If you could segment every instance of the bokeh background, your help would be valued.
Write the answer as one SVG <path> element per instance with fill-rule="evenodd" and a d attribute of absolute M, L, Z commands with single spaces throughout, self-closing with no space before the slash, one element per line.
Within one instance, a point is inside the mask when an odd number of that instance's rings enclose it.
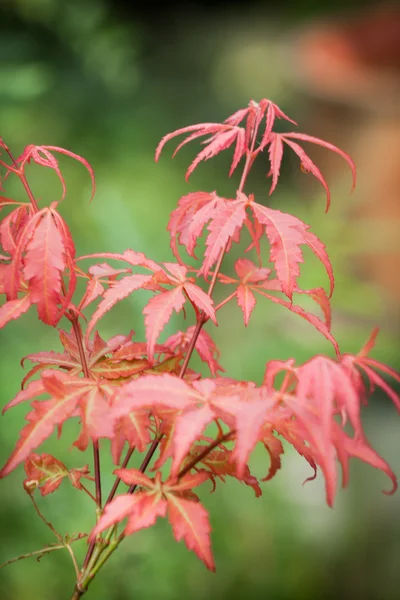
<path fill-rule="evenodd" d="M 332 190 L 332 208 L 326 216 L 323 188 L 301 171 L 295 157 L 285 156 L 281 182 L 272 199 L 267 197 L 266 164 L 258 163 L 247 187 L 261 200 L 304 219 L 327 245 L 336 273 L 333 331 L 344 351 L 357 352 L 376 324 L 382 329 L 373 356 L 398 368 L 399 301 L 400 135 L 400 15 L 395 5 L 348 0 L 259 1 L 133 2 L 108 0 L 0 0 L 0 134 L 17 155 L 29 143 L 62 146 L 86 157 L 96 170 L 97 197 L 89 206 L 90 182 L 84 169 L 69 159 L 61 159 L 69 191 L 61 210 L 74 233 L 79 253 L 136 249 L 159 261 L 171 259 L 165 226 L 177 199 L 190 191 L 215 189 L 223 196 L 233 195 L 238 180 L 226 178 L 230 157 L 223 155 L 200 167 L 187 185 L 183 173 L 197 150 L 190 146 L 172 161 L 169 147 L 157 166 L 153 160 L 155 146 L 164 133 L 195 122 L 222 120 L 252 99 L 270 98 L 301 124 L 301 130 L 339 145 L 353 156 L 358 166 L 358 188 L 349 196 L 350 174 L 341 160 L 313 147 L 310 152 L 326 174 Z M 193 554 L 174 542 L 167 522 L 135 535 L 116 553 L 89 592 L 97 600 L 208 598 L 341 599 L 394 600 L 400 595 L 400 495 L 388 497 L 380 493 L 388 484 L 383 475 L 362 464 L 352 464 L 350 488 L 339 493 L 334 511 L 325 506 L 322 479 L 302 485 L 310 470 L 295 453 L 286 452 L 281 473 L 265 485 L 263 497 L 255 499 L 250 489 L 233 482 L 219 487 L 214 495 L 202 494 L 211 515 L 217 574 L 209 573 Z M 305 360 L 318 352 L 332 354 L 328 344 L 310 326 L 282 308 L 261 303 L 246 331 L 237 306 L 227 306 L 214 333 L 228 375 L 261 382 L 265 363 L 273 358 Z M 0 590 L 3 600 L 70 598 L 74 574 L 68 553 L 60 551 L 41 559 L 16 563 L 0 571 Z M 22 489 L 23 469 L 19 469 L 1 483 L 1 561 L 54 542 Z M 60 346 L 54 331 L 37 322 L 33 311 L 0 332 L 0 389 L 2 406 L 17 393 L 23 373 L 19 363 L 22 355 Z M 400 472 L 400 435 L 395 411 L 387 399 L 377 393 L 364 413 L 366 432 L 378 451 Z M 59 493 L 39 500 L 40 508 L 62 533 L 87 531 L 91 508 L 88 501 L 64 482 Z M 101 332 L 105 337 L 134 329 L 139 339 L 143 334 L 140 299 L 127 300 L 102 321 Z M 90 453 L 84 456 L 70 447 L 75 431 L 66 426 L 61 443 L 53 438 L 42 447 L 73 467 L 91 463 Z M 0 449 L 2 463 L 10 453 L 27 410 L 19 406 L 2 418 Z M 60 187 L 53 174 L 31 167 L 30 180 L 37 197 L 47 202 L 59 197 Z M 302 280 L 312 287 L 326 283 L 322 270 L 309 256 Z M 263 475 L 268 467 L 264 454 L 254 453 L 254 473 Z M 6 194 L 18 196 L 23 191 L 11 181 Z M 84 541 L 75 546 L 79 559 L 85 552 Z M 167 336 L 181 322 L 177 320 L 165 331 Z M 104 479 L 105 490 L 112 484 L 112 476 Z"/>

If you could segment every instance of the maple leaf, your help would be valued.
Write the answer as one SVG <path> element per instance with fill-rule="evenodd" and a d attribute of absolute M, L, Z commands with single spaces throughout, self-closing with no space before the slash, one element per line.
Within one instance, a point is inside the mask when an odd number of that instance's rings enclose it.
<path fill-rule="evenodd" d="M 186 175 L 186 181 L 201 161 L 211 158 L 236 143 L 234 154 L 230 169 L 229 176 L 233 174 L 244 155 L 252 150 L 252 139 L 256 136 L 261 122 L 265 118 L 266 126 L 259 152 L 263 149 L 268 142 L 275 118 L 282 118 L 296 124 L 293 120 L 286 116 L 277 105 L 266 99 L 262 99 L 260 102 L 250 101 L 247 107 L 236 112 L 225 120 L 224 123 L 204 123 L 181 128 L 163 137 L 156 149 L 155 160 L 158 161 L 164 146 L 168 141 L 179 135 L 189 133 L 188 137 L 177 146 L 173 156 L 186 144 L 205 135 L 212 135 L 204 142 L 206 146 L 197 156 L 188 169 Z M 245 128 L 238 126 L 245 119 L 247 120 Z"/>
<path fill-rule="evenodd" d="M 120 462 L 122 449 L 127 441 L 129 446 L 137 448 L 139 452 L 143 452 L 150 441 L 150 426 L 149 411 L 145 410 L 132 410 L 126 415 L 117 420 L 114 426 L 114 436 L 112 439 L 112 454 L 115 465 Z"/>
<path fill-rule="evenodd" d="M 264 446 L 270 456 L 271 464 L 268 473 L 261 481 L 268 481 L 274 477 L 277 472 L 281 467 L 281 461 L 280 456 L 284 453 L 284 449 L 280 440 L 273 435 L 273 430 L 276 425 L 275 418 L 273 424 L 265 423 L 261 430 L 259 437 L 261 442 Z"/>
<path fill-rule="evenodd" d="M 168 290 L 150 299 L 143 311 L 145 318 L 146 336 L 148 344 L 148 354 L 150 361 L 153 358 L 156 341 L 164 327 L 170 319 L 174 310 L 177 314 L 182 309 L 186 299 L 183 293 L 182 287 L 177 287 L 171 290 Z"/>
<path fill-rule="evenodd" d="M 11 260 L 4 273 L 3 278 L 4 291 L 9 301 L 16 300 L 19 292 L 28 293 L 31 305 L 36 303 L 39 317 L 45 323 L 55 326 L 68 308 L 76 285 L 76 278 L 74 264 L 75 248 L 67 226 L 56 210 L 56 202 L 49 207 L 43 209 L 32 216 L 25 212 L 21 213 L 19 209 L 8 215 L 9 219 L 3 220 L 1 232 L 2 242 L 11 254 Z M 65 274 L 68 267 L 70 283 L 67 290 L 63 287 Z"/>
<path fill-rule="evenodd" d="M 262 418 L 276 401 L 273 397 L 267 397 L 262 390 L 254 388 L 254 384 L 232 384 L 228 387 L 226 383 L 207 379 L 190 383 L 170 374 L 165 374 L 158 376 L 144 376 L 137 380 L 127 383 L 117 391 L 115 403 L 111 413 L 113 418 L 118 418 L 135 409 L 153 409 L 165 408 L 177 411 L 173 433 L 172 446 L 167 454 L 164 453 L 164 459 L 173 454 L 172 474 L 176 476 L 184 458 L 190 450 L 191 445 L 197 440 L 206 426 L 217 419 L 222 419 L 231 429 L 235 429 L 236 444 L 233 459 L 236 460 L 238 477 L 242 477 L 245 469 L 245 464 L 249 454 L 257 442 L 257 434 L 262 424 Z"/>
<path fill-rule="evenodd" d="M 341 356 L 337 362 L 323 356 L 314 357 L 299 367 L 295 367 L 293 360 L 285 361 L 272 361 L 267 365 L 264 381 L 270 393 L 276 376 L 281 372 L 286 373 L 279 394 L 281 401 L 289 410 L 289 419 L 295 417 L 296 435 L 292 438 L 293 423 L 282 428 L 282 421 L 270 420 L 273 427 L 291 443 L 299 453 L 304 455 L 312 467 L 319 465 L 325 477 L 327 502 L 332 507 L 337 483 L 336 458 L 341 463 L 343 476 L 343 487 L 348 483 L 348 458 L 354 456 L 381 470 L 389 476 L 393 484 L 392 494 L 397 486 L 396 478 L 388 465 L 367 443 L 360 419 L 360 403 L 364 397 L 360 394 L 366 390 L 359 388 L 360 381 L 349 368 L 350 355 L 345 355 L 345 362 Z M 354 430 L 354 437 L 349 437 L 342 429 L 348 418 Z M 305 447 L 298 440 L 306 440 L 309 447 Z M 336 420 L 338 416 L 342 419 L 341 427 Z"/>
<path fill-rule="evenodd" d="M 173 156 L 187 143 L 202 136 L 211 134 L 212 137 L 206 141 L 207 145 L 198 155 L 189 167 L 186 174 L 187 181 L 194 170 L 202 160 L 207 160 L 215 156 L 220 152 L 228 148 L 236 141 L 236 148 L 230 170 L 230 175 L 232 175 L 245 152 L 245 141 L 244 130 L 239 127 L 227 124 L 207 123 L 194 125 L 180 129 L 163 137 L 157 147 L 155 157 L 156 163 L 164 146 L 169 140 L 178 135 L 192 132 L 176 149 Z"/>
<path fill-rule="evenodd" d="M 208 227 L 210 233 L 206 240 L 206 250 L 204 256 L 204 261 L 200 273 L 207 277 L 210 269 L 218 259 L 222 249 L 226 246 L 227 242 L 232 239 L 236 232 L 240 230 L 246 217 L 245 205 L 242 200 L 221 203 L 213 215 L 212 221 Z"/>
<path fill-rule="evenodd" d="M 194 458 L 199 457 L 199 464 L 201 463 L 202 467 L 210 470 L 215 491 L 215 479 L 217 478 L 224 482 L 226 477 L 233 477 L 253 488 L 256 497 L 262 496 L 262 491 L 257 480 L 250 472 L 249 468 L 246 464 L 242 477 L 239 479 L 237 472 L 237 464 L 235 460 L 232 456 L 232 452 L 223 447 L 211 451 L 200 459 L 201 455 L 207 447 L 202 444 L 195 444 L 192 448 L 185 461 L 182 466 L 184 469 L 186 462 L 191 462 Z"/>
<path fill-rule="evenodd" d="M 177 207 L 171 214 L 167 229 L 170 233 L 170 244 L 174 255 L 181 264 L 183 264 L 176 243 L 178 239 L 180 244 L 184 245 L 189 256 L 196 258 L 194 252 L 196 246 L 197 240 L 201 235 L 205 224 L 212 218 L 220 204 L 226 201 L 214 192 L 210 193 L 206 192 L 194 192 L 182 197 L 179 201 Z"/>
<path fill-rule="evenodd" d="M 54 170 L 58 177 L 62 185 L 62 199 L 64 199 L 66 192 L 66 188 L 65 181 L 63 177 L 56 158 L 51 154 L 54 152 L 68 156 L 84 165 L 90 175 L 92 184 L 92 191 L 90 201 L 92 200 L 95 192 L 95 181 L 94 172 L 88 161 L 77 154 L 63 148 L 54 146 L 42 146 L 28 145 L 20 156 L 15 161 L 18 166 L 19 170 L 23 172 L 26 164 L 29 164 L 32 159 L 37 164 Z M 16 172 L 15 169 L 10 169 Z"/>
<path fill-rule="evenodd" d="M 324 247 L 317 237 L 308 231 L 309 226 L 293 216 L 252 202 L 251 206 L 255 219 L 265 226 L 265 232 L 270 242 L 270 261 L 274 263 L 275 270 L 283 292 L 291 299 L 296 285 L 296 281 L 300 273 L 299 266 L 303 261 L 303 257 L 300 246 L 307 245 L 322 263 L 328 275 L 330 283 L 330 295 L 332 295 L 334 284 L 332 267 Z"/>
<path fill-rule="evenodd" d="M 151 362 L 153 360 L 155 345 L 158 337 L 166 324 L 170 319 L 174 310 L 177 314 L 182 309 L 188 297 L 195 309 L 196 313 L 202 312 L 216 324 L 216 318 L 212 300 L 200 287 L 195 285 L 191 280 L 186 278 L 187 268 L 181 265 L 177 265 L 173 263 L 164 263 L 172 275 L 168 277 L 165 272 L 166 279 L 165 283 L 175 286 L 173 289 L 167 290 L 160 288 L 161 293 L 151 298 L 143 311 L 145 318 L 146 335 L 148 347 L 148 357 Z"/>
<path fill-rule="evenodd" d="M 392 378 L 398 383 L 400 383 L 400 374 L 393 369 L 374 359 L 368 357 L 369 352 L 373 349 L 379 329 L 375 328 L 370 337 L 357 355 L 343 354 L 341 358 L 341 362 L 344 368 L 349 375 L 357 392 L 364 403 L 366 403 L 366 399 L 368 394 L 360 373 L 364 373 L 370 384 L 369 392 L 374 391 L 375 386 L 380 387 L 392 401 L 400 413 L 400 396 L 395 390 L 391 388 L 379 373 L 379 371 Z"/>
<path fill-rule="evenodd" d="M 224 370 L 218 362 L 219 352 L 210 335 L 203 329 L 202 329 L 196 340 L 195 349 L 203 362 L 206 362 L 212 374 L 217 375 L 219 371 L 223 372 Z M 184 332 L 180 331 L 172 335 L 165 341 L 164 345 L 173 351 L 177 351 L 184 354 L 187 350 L 191 341 L 195 330 L 195 326 L 191 326 Z"/>
<path fill-rule="evenodd" d="M 62 283 L 62 274 L 66 266 L 65 257 L 65 249 L 61 233 L 54 220 L 54 213 L 45 210 L 27 245 L 24 272 L 24 276 L 29 286 L 31 299 L 37 306 L 39 318 L 49 324 L 54 324 L 59 320 L 58 305 L 61 299 Z"/>
<path fill-rule="evenodd" d="M 4 327 L 9 321 L 17 319 L 23 314 L 28 311 L 32 303 L 28 294 L 17 299 L 8 301 L 0 307 L 0 328 Z"/>
<path fill-rule="evenodd" d="M 32 410 L 27 414 L 26 419 L 29 423 L 20 431 L 20 437 L 13 452 L 0 472 L 0 477 L 4 477 L 14 469 L 30 455 L 29 454 L 51 435 L 56 425 L 59 425 L 74 414 L 78 402 L 82 394 L 80 389 L 67 393 L 63 394 L 62 397 L 55 397 L 45 401 L 40 401 L 34 400 L 31 405 Z M 43 372 L 42 377 L 44 380 L 45 392 L 53 384 L 60 390 L 60 383 L 53 374 L 46 376 Z"/>
<path fill-rule="evenodd" d="M 209 538 L 211 530 L 207 511 L 199 502 L 193 502 L 177 495 L 168 494 L 168 514 L 175 538 L 178 542 L 183 539 L 188 549 L 194 551 L 197 555 L 211 571 L 215 571 L 215 565 L 210 546 L 210 540 Z"/>
<path fill-rule="evenodd" d="M 129 377 L 143 370 L 149 365 L 148 361 L 130 361 L 118 360 L 114 362 L 114 354 L 130 340 L 132 334 L 125 336 L 117 336 L 105 342 L 96 330 L 93 341 L 89 339 L 83 348 L 90 376 L 94 379 L 106 379 L 110 380 Z M 77 376 L 83 371 L 80 353 L 76 341 L 73 326 L 69 334 L 61 330 L 59 336 L 65 352 L 61 353 L 53 352 L 41 352 L 29 355 L 22 359 L 21 366 L 27 360 L 38 363 L 28 373 L 23 379 L 22 386 L 34 375 L 40 371 L 52 367 L 58 367 L 67 371 L 71 375 Z M 105 356 L 112 353 L 111 357 Z"/>
<path fill-rule="evenodd" d="M 152 280 L 152 275 L 137 274 L 133 274 L 115 282 L 111 282 L 110 286 L 104 294 L 103 298 L 93 315 L 88 325 L 86 332 L 86 340 L 89 339 L 90 334 L 100 319 L 116 304 L 123 299 L 126 298 L 135 291 L 144 287 Z"/>
<path fill-rule="evenodd" d="M 32 216 L 32 207 L 30 204 L 22 203 L 14 203 L 17 207 L 2 219 L 0 226 L 0 233 L 1 245 L 6 252 L 12 256 L 17 248 L 18 240 L 27 223 Z"/>
<path fill-rule="evenodd" d="M 36 448 L 51 435 L 55 426 L 60 427 L 68 419 L 79 414 L 82 421 L 82 429 L 79 437 L 75 444 L 81 449 L 85 448 L 89 439 L 95 440 L 100 437 L 113 438 L 113 422 L 109 417 L 109 404 L 116 389 L 107 383 L 99 382 L 95 380 L 76 377 L 57 371 L 49 370 L 41 372 L 41 380 L 33 381 L 12 400 L 2 412 L 20 403 L 40 396 L 45 393 L 50 395 L 50 399 L 40 401 L 34 400 L 31 405 L 32 410 L 25 418 L 30 422 L 21 430 L 20 438 L 13 452 L 0 473 L 2 477 L 8 474 Z"/>
<path fill-rule="evenodd" d="M 329 301 L 324 291 L 320 288 L 313 290 L 301 290 L 296 286 L 294 292 L 308 295 L 316 301 L 321 307 L 324 313 L 326 324 L 316 316 L 304 310 L 302 307 L 266 292 L 270 290 L 276 292 L 281 292 L 281 283 L 276 279 L 269 280 L 271 269 L 257 267 L 253 262 L 247 259 L 238 259 L 235 264 L 235 269 L 240 279 L 239 280 L 220 274 L 219 277 L 220 282 L 224 284 L 236 284 L 237 286 L 235 291 L 228 299 L 236 295 L 238 304 L 243 313 L 245 326 L 247 326 L 251 315 L 256 303 L 255 293 L 263 296 L 275 303 L 283 306 L 306 320 L 310 323 L 331 342 L 337 354 L 339 355 L 339 350 L 337 342 L 329 330 L 330 324 L 330 308 Z"/>
<path fill-rule="evenodd" d="M 80 481 L 83 478 L 94 480 L 89 475 L 88 466 L 68 470 L 64 464 L 50 454 L 41 454 L 31 453 L 25 461 L 24 467 L 27 477 L 23 484 L 25 489 L 30 493 L 38 486 L 42 496 L 46 495 L 55 491 L 59 486 L 65 477 L 69 478 L 73 486 L 78 489 L 82 489 L 82 485 Z"/>
<path fill-rule="evenodd" d="M 164 373 L 159 375 L 145 375 L 135 380 L 130 381 L 117 389 L 115 393 L 114 404 L 111 412 L 112 418 L 117 418 L 129 414 L 130 411 L 142 408 L 152 408 L 157 406 L 175 410 L 181 410 L 186 406 L 194 404 L 197 401 L 202 399 L 202 395 L 187 382 L 176 376 L 168 373 Z"/>
<path fill-rule="evenodd" d="M 216 570 L 210 547 L 210 527 L 207 513 L 198 500 L 192 489 L 207 480 L 209 476 L 205 471 L 194 474 L 188 474 L 179 480 L 170 479 L 163 483 L 159 472 L 154 480 L 134 469 L 118 469 L 114 472 L 128 485 L 140 485 L 140 491 L 133 495 L 123 495 L 119 496 L 106 506 L 103 514 L 91 534 L 89 539 L 93 539 L 102 531 L 128 517 L 128 521 L 124 534 L 129 535 L 139 530 L 153 525 L 158 516 L 164 517 L 168 510 L 168 518 L 172 527 L 175 539 L 179 541 L 183 539 L 189 550 L 193 550 L 209 569 Z M 188 493 L 191 499 L 185 498 Z"/>
<path fill-rule="evenodd" d="M 280 134 L 283 141 L 292 148 L 299 157 L 301 161 L 302 170 L 305 172 L 311 172 L 323 186 L 325 190 L 327 198 L 326 213 L 329 209 L 330 205 L 330 195 L 329 188 L 322 174 L 318 168 L 308 156 L 300 145 L 290 140 L 297 139 L 316 144 L 324 147 L 332 151 L 342 157 L 350 167 L 352 175 L 352 189 L 354 189 L 356 181 L 356 168 L 353 161 L 349 155 L 337 147 L 330 143 L 315 137 L 300 133 L 292 132 L 285 134 Z"/>

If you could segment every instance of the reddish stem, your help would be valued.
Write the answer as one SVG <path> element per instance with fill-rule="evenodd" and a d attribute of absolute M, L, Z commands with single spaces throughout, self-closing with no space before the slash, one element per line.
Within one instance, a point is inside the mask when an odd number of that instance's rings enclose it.
<path fill-rule="evenodd" d="M 31 203 L 35 212 L 39 212 L 39 209 L 35 199 L 32 191 L 29 185 L 25 175 L 22 171 L 20 171 L 17 163 L 13 155 L 9 149 L 5 145 L 4 148 L 17 170 L 16 173 L 23 185 Z"/>
<path fill-rule="evenodd" d="M 111 502 L 115 495 L 119 486 L 121 479 L 120 477 L 117 477 L 112 488 L 108 497 L 105 504 L 106 505 Z M 120 468 L 126 468 L 131 457 L 135 449 L 134 445 L 130 447 Z"/>
<path fill-rule="evenodd" d="M 152 458 L 155 452 L 162 437 L 162 434 L 159 434 L 153 441 L 141 465 L 139 469 L 140 472 L 144 473 Z M 128 493 L 130 494 L 134 493 L 135 490 L 138 484 L 134 484 L 129 487 Z"/>
<path fill-rule="evenodd" d="M 90 375 L 85 351 L 83 343 L 83 339 L 81 329 L 77 317 L 71 313 L 70 316 L 77 344 L 83 371 L 85 378 L 90 378 Z M 94 441 L 93 442 L 94 468 L 96 497 L 96 503 L 99 509 L 102 505 L 101 476 L 100 457 L 98 440 Z"/>

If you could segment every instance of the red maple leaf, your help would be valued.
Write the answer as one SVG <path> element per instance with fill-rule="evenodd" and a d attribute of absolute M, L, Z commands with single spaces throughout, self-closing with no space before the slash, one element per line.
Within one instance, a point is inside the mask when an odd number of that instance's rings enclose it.
<path fill-rule="evenodd" d="M 59 486 L 64 478 L 68 477 L 75 488 L 82 489 L 81 479 L 85 478 L 90 480 L 94 480 L 89 474 L 88 466 L 68 470 L 64 464 L 53 456 L 49 454 L 41 454 L 31 453 L 26 460 L 24 466 L 27 478 L 24 482 L 24 487 L 31 494 L 38 486 L 42 496 L 46 495 L 55 491 Z"/>
<path fill-rule="evenodd" d="M 235 269 L 240 279 L 228 277 L 222 274 L 219 275 L 220 282 L 224 284 L 232 284 L 237 285 L 235 292 L 228 297 L 223 303 L 224 305 L 231 297 L 236 296 L 238 304 L 243 313 L 245 326 L 247 326 L 251 315 L 256 303 L 255 293 L 263 296 L 275 303 L 283 306 L 306 320 L 310 323 L 331 342 L 337 354 L 339 354 L 338 344 L 330 331 L 330 308 L 329 301 L 323 289 L 319 288 L 311 290 L 302 290 L 295 287 L 294 292 L 307 295 L 317 302 L 323 311 L 326 322 L 321 321 L 317 316 L 304 310 L 302 307 L 268 292 L 282 292 L 280 280 L 276 279 L 270 279 L 271 269 L 257 267 L 253 262 L 247 259 L 238 259 L 235 264 Z"/>
<path fill-rule="evenodd" d="M 114 472 L 128 485 L 140 485 L 140 491 L 133 495 L 121 495 L 106 506 L 103 514 L 90 536 L 92 539 L 104 530 L 128 517 L 128 522 L 124 532 L 126 536 L 154 524 L 158 516 L 164 517 L 168 511 L 168 518 L 172 527 L 175 539 L 179 541 L 183 539 L 188 549 L 194 551 L 210 570 L 216 570 L 210 546 L 210 527 L 207 513 L 192 490 L 209 478 L 208 473 L 201 471 L 195 474 L 188 474 L 178 481 L 174 479 L 169 479 L 163 483 L 159 472 L 154 480 L 134 469 L 118 469 Z"/>
<path fill-rule="evenodd" d="M 327 211 L 330 204 L 330 195 L 329 188 L 321 172 L 308 156 L 301 146 L 292 140 L 297 139 L 322 146 L 336 153 L 346 161 L 352 172 L 354 188 L 356 172 L 354 163 L 349 155 L 332 144 L 318 138 L 301 133 L 292 132 L 284 134 L 272 132 L 276 117 L 298 125 L 291 119 L 276 105 L 267 99 L 263 99 L 259 102 L 251 101 L 247 108 L 239 110 L 222 123 L 204 123 L 179 129 L 163 137 L 156 150 L 155 160 L 158 161 L 163 147 L 168 141 L 181 134 L 189 133 L 188 137 L 176 147 L 174 155 L 187 143 L 203 136 L 212 136 L 204 142 L 206 146 L 197 156 L 188 169 L 186 175 L 187 180 L 201 161 L 211 158 L 236 143 L 233 159 L 230 170 L 229 177 L 233 174 L 243 156 L 252 154 L 254 157 L 268 147 L 272 183 L 270 193 L 274 191 L 278 182 L 284 143 L 291 147 L 300 158 L 303 171 L 312 173 L 322 184 L 327 194 Z M 260 125 L 265 120 L 265 127 L 259 146 L 254 150 L 256 138 Z M 246 126 L 241 128 L 239 124 L 246 118 Z"/>

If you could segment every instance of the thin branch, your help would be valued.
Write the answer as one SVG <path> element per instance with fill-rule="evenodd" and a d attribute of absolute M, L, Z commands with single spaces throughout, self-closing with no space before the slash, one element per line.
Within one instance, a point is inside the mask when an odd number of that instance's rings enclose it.
<path fill-rule="evenodd" d="M 63 542 L 63 540 L 62 536 L 58 533 L 54 527 L 51 522 L 46 519 L 40 510 L 33 496 L 33 494 L 29 494 L 29 496 L 34 506 L 35 510 L 39 517 L 53 533 L 59 542 Z"/>
<path fill-rule="evenodd" d="M 74 567 L 77 580 L 78 580 L 79 576 L 79 568 L 76 560 L 75 555 L 69 543 L 65 543 L 65 547 L 69 553 L 71 557 Z"/>
<path fill-rule="evenodd" d="M 38 560 L 45 555 L 56 550 L 62 549 L 67 546 L 64 544 L 57 544 L 55 545 L 49 546 L 36 551 L 31 552 L 23 554 L 17 557 L 15 557 L 5 562 L 0 565 L 0 569 L 1 569 L 13 563 L 26 558 L 34 557 L 36 556 Z"/>
<path fill-rule="evenodd" d="M 141 465 L 139 469 L 140 472 L 144 473 L 152 458 L 163 436 L 163 434 L 159 434 L 153 441 Z M 128 490 L 128 494 L 133 494 L 137 486 L 137 484 L 132 484 Z"/>
<path fill-rule="evenodd" d="M 90 378 L 90 374 L 83 342 L 82 333 L 77 317 L 71 313 L 70 316 L 77 343 L 82 368 L 85 378 Z M 93 441 L 93 447 L 94 467 L 96 504 L 101 510 L 102 504 L 101 479 L 100 454 L 98 440 Z"/>
<path fill-rule="evenodd" d="M 109 504 L 113 499 L 115 495 L 121 481 L 121 477 L 117 477 L 106 501 L 105 505 Z M 120 468 L 126 468 L 129 461 L 135 449 L 135 446 L 131 446 L 133 447 L 130 447 Z"/>

